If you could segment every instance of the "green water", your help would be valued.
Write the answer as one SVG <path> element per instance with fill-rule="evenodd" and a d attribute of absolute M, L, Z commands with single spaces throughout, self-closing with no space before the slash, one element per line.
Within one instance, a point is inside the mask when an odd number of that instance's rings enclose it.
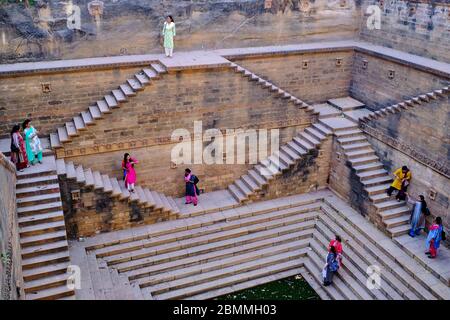
<path fill-rule="evenodd" d="M 304 279 L 300 276 L 298 279 L 294 276 L 254 287 L 240 291 L 232 293 L 216 298 L 218 300 L 291 300 L 320 300 L 320 298 Z"/>

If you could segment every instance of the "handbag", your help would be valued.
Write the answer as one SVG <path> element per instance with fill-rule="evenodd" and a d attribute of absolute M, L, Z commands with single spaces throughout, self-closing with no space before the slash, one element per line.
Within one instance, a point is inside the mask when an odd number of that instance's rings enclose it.
<path fill-rule="evenodd" d="M 16 153 L 20 151 L 20 149 L 16 147 L 16 146 L 12 141 L 11 144 L 11 148 L 10 146 L 11 152 L 12 152 Z"/>
<path fill-rule="evenodd" d="M 445 241 L 446 239 L 446 234 L 444 230 L 442 230 L 441 235 L 441 240 Z"/>

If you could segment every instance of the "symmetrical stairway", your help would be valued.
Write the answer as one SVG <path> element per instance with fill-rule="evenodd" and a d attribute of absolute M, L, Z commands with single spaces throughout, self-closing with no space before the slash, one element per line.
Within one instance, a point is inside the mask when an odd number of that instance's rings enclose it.
<path fill-rule="evenodd" d="M 236 291 L 298 274 L 302 274 L 323 299 L 400 299 L 450 299 L 450 289 L 405 252 L 375 227 L 328 190 L 282 198 L 273 201 L 258 202 L 232 209 L 194 217 L 100 235 L 82 242 L 71 242 L 71 251 L 78 261 L 89 261 L 82 266 L 90 276 L 77 294 L 79 299 L 113 299 L 118 294 L 107 279 L 117 277 L 116 273 L 127 278 L 129 285 L 123 278 L 121 282 L 127 286 L 130 299 L 182 299 L 209 299 Z M 344 263 L 331 287 L 322 287 L 321 273 L 328 243 L 337 232 L 344 240 Z M 371 265 L 377 265 L 381 271 L 381 287 L 377 290 L 371 290 L 365 285 L 368 278 L 367 269 Z M 141 296 L 135 289 L 140 288 Z"/>
<path fill-rule="evenodd" d="M 51 148 L 62 148 L 64 143 L 70 141 L 71 137 L 78 136 L 80 132 L 86 130 L 90 125 L 94 125 L 97 119 L 103 118 L 107 114 L 113 112 L 114 109 L 120 107 L 121 103 L 127 102 L 129 98 L 135 96 L 138 91 L 142 90 L 153 81 L 160 78 L 162 74 L 167 72 L 161 64 L 155 62 L 150 64 L 148 67 L 143 69 L 116 89 L 112 90 L 110 94 L 104 96 L 103 99 L 97 101 L 85 111 L 76 116 L 70 121 L 63 126 L 58 128 L 56 133 L 51 133 L 50 136 Z"/>
<path fill-rule="evenodd" d="M 450 92 L 450 88 L 447 86 L 443 88 L 435 90 L 431 92 L 419 95 L 414 97 L 392 105 L 378 110 L 370 114 L 365 116 L 360 119 L 361 121 L 366 122 L 372 120 L 392 114 L 398 113 L 402 111 L 407 109 L 416 107 L 420 105 L 428 103 L 433 100 L 436 100 L 442 98 L 448 98 Z"/>
<path fill-rule="evenodd" d="M 178 207 L 173 198 L 157 192 L 135 185 L 135 193 L 130 193 L 125 186 L 123 181 L 116 178 L 112 178 L 105 174 L 85 168 L 81 165 L 75 165 L 71 161 L 66 163 L 63 159 L 57 159 L 56 162 L 57 174 L 75 180 L 79 183 L 87 187 L 92 187 L 97 190 L 100 190 L 123 201 L 134 202 L 147 208 L 153 208 L 153 210 L 160 210 L 176 217 L 180 212 Z"/>
<path fill-rule="evenodd" d="M 70 264 L 70 259 L 60 192 L 56 170 L 55 158 L 51 155 L 43 157 L 43 164 L 38 164 L 21 172 L 17 172 L 17 183 L 16 188 L 18 221 L 21 249 L 25 297 L 30 300 L 41 299 L 57 299 L 70 297 L 74 295 L 74 291 L 66 286 L 69 275 L 66 270 Z"/>

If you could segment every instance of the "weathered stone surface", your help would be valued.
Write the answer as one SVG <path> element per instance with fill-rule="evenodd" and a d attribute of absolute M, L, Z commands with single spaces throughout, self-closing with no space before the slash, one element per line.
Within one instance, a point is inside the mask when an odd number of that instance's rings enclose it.
<path fill-rule="evenodd" d="M 182 1 L 130 0 L 102 1 L 102 13 L 96 17 L 93 11 L 89 12 L 89 0 L 54 2 L 42 0 L 26 9 L 22 5 L 12 4 L 0 6 L 0 31 L 4 36 L 4 41 L 1 46 L 1 61 L 24 61 L 129 54 L 137 54 L 162 51 L 159 41 L 165 14 L 172 14 L 176 22 L 177 34 L 175 42 L 176 50 L 236 47 L 293 43 L 308 39 L 350 38 L 356 36 L 360 18 L 358 1 L 348 0 L 343 7 L 339 1 L 318 0 L 314 1 L 286 0 L 273 0 L 268 7 L 264 0 L 228 1 L 219 0 L 211 1 Z M 75 28 L 76 24 L 71 23 L 65 10 L 70 10 L 69 3 L 73 3 L 76 16 L 79 6 L 80 26 Z"/>

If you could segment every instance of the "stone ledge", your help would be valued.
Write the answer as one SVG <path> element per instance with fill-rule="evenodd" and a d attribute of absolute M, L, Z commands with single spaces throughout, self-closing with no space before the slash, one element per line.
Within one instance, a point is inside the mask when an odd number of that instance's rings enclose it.
<path fill-rule="evenodd" d="M 14 173 L 15 176 L 16 174 L 16 169 L 14 165 L 4 154 L 0 152 L 0 166 L 1 166 L 5 168 L 12 173 Z"/>

